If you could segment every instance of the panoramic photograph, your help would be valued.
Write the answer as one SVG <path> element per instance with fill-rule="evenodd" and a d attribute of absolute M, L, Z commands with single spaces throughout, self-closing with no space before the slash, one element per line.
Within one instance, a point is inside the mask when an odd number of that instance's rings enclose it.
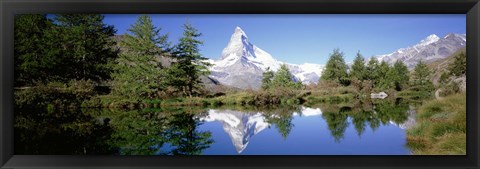
<path fill-rule="evenodd" d="M 14 55 L 14 118 L 14 155 L 148 155 L 154 156 L 199 155 L 466 155 L 466 14 L 390 14 L 336 15 L 318 14 L 312 15 L 208 14 L 20 14 L 15 16 Z"/>

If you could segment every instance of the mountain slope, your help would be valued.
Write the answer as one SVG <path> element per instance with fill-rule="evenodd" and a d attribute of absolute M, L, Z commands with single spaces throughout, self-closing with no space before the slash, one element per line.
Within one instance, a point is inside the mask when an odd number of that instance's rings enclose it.
<path fill-rule="evenodd" d="M 210 68 L 211 72 L 210 77 L 216 79 L 223 84 L 236 87 L 243 89 L 259 89 L 261 85 L 262 73 L 269 69 L 274 71 L 278 70 L 281 64 L 286 64 L 296 79 L 306 84 L 312 83 L 316 83 L 320 77 L 323 66 L 321 65 L 307 63 L 298 65 L 296 64 L 290 64 L 276 60 L 272 55 L 249 42 L 246 34 L 240 27 L 236 27 L 234 32 L 231 37 L 229 42 L 222 52 L 222 54 L 219 60 L 209 60 L 214 65 Z"/>
<path fill-rule="evenodd" d="M 465 47 L 466 43 L 466 34 L 457 34 L 451 33 L 442 38 L 441 38 L 434 34 L 431 35 L 422 40 L 417 44 L 406 48 L 402 48 L 392 53 L 388 54 L 375 56 L 379 61 L 385 61 L 390 64 L 392 64 L 398 60 L 402 61 L 406 64 L 409 69 L 413 69 L 414 66 L 421 60 L 428 63 L 441 59 L 446 58 L 454 53 L 461 48 Z"/>
<path fill-rule="evenodd" d="M 455 56 L 460 54 L 461 53 L 466 53 L 466 49 L 465 47 L 460 49 L 453 54 L 446 58 L 435 61 L 428 64 L 427 65 L 430 69 L 432 72 L 431 81 L 435 84 L 433 85 L 438 85 L 439 83 L 440 76 L 441 76 L 443 72 L 445 72 L 452 63 L 454 63 L 455 59 Z M 462 90 L 466 88 L 466 82 L 465 77 L 456 77 L 454 78 L 458 80 L 456 81 L 462 82 L 460 87 L 461 87 Z"/>

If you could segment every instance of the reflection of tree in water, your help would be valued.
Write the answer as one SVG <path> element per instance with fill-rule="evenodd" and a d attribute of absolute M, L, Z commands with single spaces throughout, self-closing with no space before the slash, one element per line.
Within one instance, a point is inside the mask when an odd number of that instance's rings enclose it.
<path fill-rule="evenodd" d="M 351 118 L 352 124 L 353 124 L 358 136 L 361 137 L 361 136 L 364 132 L 366 130 L 367 124 L 373 130 L 377 129 L 380 125 L 380 122 L 376 116 L 376 115 L 373 110 L 373 104 L 370 102 L 359 102 L 359 103 L 353 106 L 353 111 L 350 112 L 349 115 Z"/>
<path fill-rule="evenodd" d="M 296 112 L 301 112 L 301 107 L 297 106 L 295 107 L 289 106 L 291 107 L 284 106 L 286 107 L 280 107 L 273 109 L 271 109 L 264 111 L 264 115 L 267 123 L 275 125 L 278 131 L 282 136 L 285 140 L 286 139 L 294 126 L 292 122 L 293 118 L 293 113 Z"/>
<path fill-rule="evenodd" d="M 111 118 L 111 127 L 115 130 L 109 143 L 114 147 L 118 147 L 120 155 L 151 155 L 158 154 L 166 139 L 163 135 L 163 131 L 166 123 L 166 117 L 162 113 L 158 113 L 157 110 L 151 109 L 151 110 L 146 109 L 142 110 L 117 110 L 110 112 L 106 112 L 103 114 Z"/>
<path fill-rule="evenodd" d="M 112 125 L 115 129 L 111 143 L 115 147 L 119 147 L 120 154 L 125 155 L 162 155 L 170 154 L 177 155 L 181 154 L 198 155 L 212 143 L 210 132 L 200 132 L 195 129 L 200 123 L 194 113 L 181 109 L 171 109 L 167 110 L 159 109 L 142 109 L 144 110 L 118 111 L 108 115 L 113 118 Z M 168 145 L 173 146 L 168 149 L 164 148 Z"/>
<path fill-rule="evenodd" d="M 96 118 L 97 110 L 79 110 L 58 109 L 54 110 L 36 109 L 16 109 L 15 114 L 15 126 L 14 130 L 15 138 L 15 154 L 48 155 L 70 155 L 93 154 L 113 154 L 116 150 L 108 145 L 107 141 L 110 137 L 112 130 L 108 125 L 110 119 L 100 118 Z"/>
<path fill-rule="evenodd" d="M 213 141 L 211 138 L 211 132 L 198 131 L 197 128 L 201 123 L 198 116 L 195 116 L 195 114 L 183 112 L 178 112 L 172 114 L 169 118 L 169 122 L 167 126 L 167 130 L 165 131 L 165 135 L 169 142 L 174 148 L 167 154 L 178 155 L 200 155 L 204 149 L 209 148 Z"/>
<path fill-rule="evenodd" d="M 15 111 L 15 154 L 110 154 L 133 155 L 160 155 L 164 154 L 181 155 L 198 155 L 213 143 L 210 132 L 198 131 L 198 127 L 201 123 L 199 118 L 206 113 L 206 109 L 190 108 L 184 108 L 128 110 L 88 109 L 84 110 L 52 110 L 38 109 L 34 111 L 25 109 Z M 380 100 L 374 104 L 354 105 L 321 105 L 322 114 L 335 141 L 340 142 L 344 137 L 345 131 L 349 124 L 348 117 L 350 117 L 353 125 L 360 137 L 369 126 L 373 131 L 381 125 L 386 125 L 392 122 L 396 124 L 404 123 L 408 118 L 408 105 L 399 100 L 392 102 Z M 294 127 L 292 122 L 295 111 L 301 114 L 301 107 L 271 107 L 267 109 L 256 108 L 256 112 L 262 112 L 267 123 L 274 125 L 285 140 Z"/>
<path fill-rule="evenodd" d="M 373 114 L 372 111 L 368 111 L 361 109 L 363 110 L 352 112 L 351 115 L 352 123 L 354 126 L 357 132 L 358 136 L 361 136 L 364 132 L 366 128 L 367 122 L 368 117 L 372 115 Z"/>
<path fill-rule="evenodd" d="M 190 155 L 199 154 L 213 143 L 210 132 L 200 132 L 195 129 L 200 123 L 197 117 L 202 113 L 179 109 L 171 110 L 153 109 L 131 110 L 87 109 L 82 110 L 54 109 L 46 110 L 39 109 L 35 111 L 24 109 L 17 109 L 15 116 L 15 154 L 32 154 L 36 155 L 45 154 L 69 155 L 90 154 L 110 154 L 133 155 L 186 154 Z M 172 149 L 166 150 L 163 148 L 167 145 L 173 145 Z"/>
<path fill-rule="evenodd" d="M 344 133 L 349 124 L 348 121 L 349 116 L 359 137 L 365 132 L 367 125 L 374 131 L 381 125 L 387 125 L 391 122 L 398 124 L 404 123 L 408 118 L 408 112 L 409 108 L 408 104 L 404 103 L 400 100 L 397 99 L 396 101 L 392 101 L 382 100 L 378 101 L 374 104 L 369 103 L 365 104 L 347 105 L 342 106 L 336 105 L 321 105 L 320 108 L 323 111 L 322 116 L 325 120 L 332 135 L 336 142 L 340 142 L 344 138 Z M 374 106 L 368 106 L 369 104 Z"/>
<path fill-rule="evenodd" d="M 332 109 L 325 109 L 329 111 L 324 111 L 322 112 L 322 116 L 326 121 L 329 129 L 335 141 L 335 142 L 339 142 L 343 139 L 345 130 L 348 126 L 348 122 L 347 120 L 348 116 L 347 113 L 351 112 L 351 107 L 342 107 L 337 110 L 339 111 L 332 111 Z"/>
<path fill-rule="evenodd" d="M 407 110 L 408 112 L 409 108 L 408 104 L 404 103 L 399 99 L 398 99 L 394 102 L 384 101 L 384 100 L 377 102 L 374 109 L 377 114 L 378 118 L 384 125 L 392 121 L 396 124 L 400 124 L 404 122 L 408 119 L 408 115 Z"/>

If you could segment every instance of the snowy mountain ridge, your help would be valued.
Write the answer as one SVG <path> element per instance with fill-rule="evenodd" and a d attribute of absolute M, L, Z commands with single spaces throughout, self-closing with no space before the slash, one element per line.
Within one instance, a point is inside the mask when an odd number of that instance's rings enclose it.
<path fill-rule="evenodd" d="M 459 34 L 451 33 L 441 38 L 434 34 L 429 35 L 418 43 L 412 46 L 405 48 L 401 48 L 389 54 L 373 56 L 380 61 L 384 61 L 390 64 L 392 64 L 399 60 L 405 63 L 409 69 L 413 69 L 414 66 L 421 60 L 427 63 L 433 62 L 433 61 L 445 58 L 449 56 L 458 50 L 466 45 L 466 34 Z"/>

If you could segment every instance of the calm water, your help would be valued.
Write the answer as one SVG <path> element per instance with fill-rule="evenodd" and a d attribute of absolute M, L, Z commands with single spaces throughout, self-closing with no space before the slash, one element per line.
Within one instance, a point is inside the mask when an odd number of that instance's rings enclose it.
<path fill-rule="evenodd" d="M 220 107 L 216 108 L 182 107 L 157 108 L 134 110 L 85 109 L 79 110 L 21 110 L 16 114 L 15 139 L 15 154 L 100 154 L 123 155 L 175 155 L 179 154 L 198 155 L 409 155 L 410 151 L 406 146 L 405 129 L 413 125 L 415 112 L 412 107 L 405 104 L 383 102 L 374 105 L 370 104 L 358 105 L 330 105 L 258 108 L 254 107 Z"/>

